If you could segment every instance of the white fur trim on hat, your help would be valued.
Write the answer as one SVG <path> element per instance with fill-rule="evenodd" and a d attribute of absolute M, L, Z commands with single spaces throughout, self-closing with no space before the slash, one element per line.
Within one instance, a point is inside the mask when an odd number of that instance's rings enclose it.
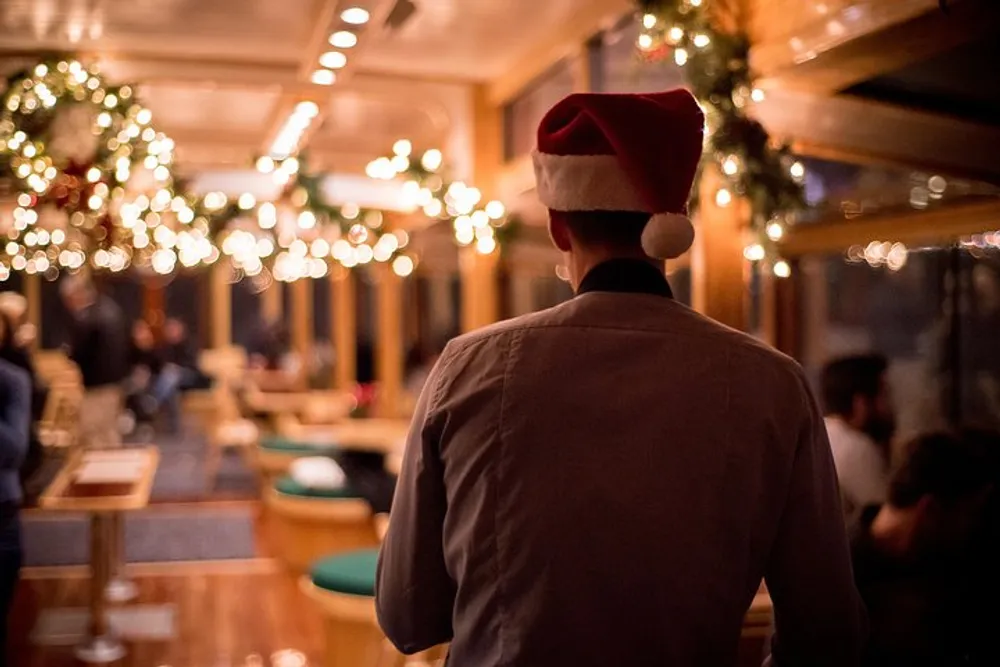
<path fill-rule="evenodd" d="M 532 154 L 539 200 L 548 208 L 560 211 L 628 211 L 651 212 L 638 194 L 614 155 L 571 155 L 567 156 L 542 153 L 536 150 Z"/>
<path fill-rule="evenodd" d="M 686 252 L 693 244 L 695 233 L 691 221 L 684 215 L 673 213 L 658 213 L 653 215 L 643 230 L 641 241 L 644 252 L 651 257 L 664 260 L 678 257 Z"/>

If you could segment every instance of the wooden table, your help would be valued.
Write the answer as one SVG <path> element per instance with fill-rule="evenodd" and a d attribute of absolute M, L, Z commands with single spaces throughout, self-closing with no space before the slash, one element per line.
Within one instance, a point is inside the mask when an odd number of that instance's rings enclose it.
<path fill-rule="evenodd" d="M 91 514 L 91 570 L 90 619 L 87 636 L 74 652 L 81 661 L 89 663 L 106 663 L 121 659 L 125 654 L 125 648 L 109 631 L 106 614 L 106 595 L 116 558 L 115 546 L 121 554 L 121 534 L 115 535 L 116 522 L 120 522 L 123 512 L 144 508 L 148 503 L 154 476 L 159 460 L 159 452 L 154 446 L 140 448 L 80 451 L 74 452 L 61 470 L 39 499 L 41 509 L 57 511 L 84 512 Z M 127 460 L 135 472 L 124 479 L 81 483 L 77 476 L 95 464 L 122 463 Z"/>

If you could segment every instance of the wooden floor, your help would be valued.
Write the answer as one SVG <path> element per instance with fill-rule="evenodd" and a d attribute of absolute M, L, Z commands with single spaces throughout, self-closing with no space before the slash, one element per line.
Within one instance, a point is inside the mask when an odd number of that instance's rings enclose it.
<path fill-rule="evenodd" d="M 310 601 L 299 590 L 295 579 L 270 558 L 267 523 L 258 522 L 259 558 L 246 561 L 219 561 L 171 564 L 138 564 L 128 568 L 139 589 L 139 598 L 130 604 L 174 605 L 176 612 L 176 635 L 169 641 L 126 642 L 130 653 L 112 667 L 271 667 L 271 655 L 286 648 L 302 652 L 310 665 L 320 665 L 323 638 L 320 617 Z M 72 655 L 72 647 L 40 647 L 32 645 L 29 637 L 42 609 L 86 607 L 88 599 L 88 573 L 85 567 L 60 568 L 29 568 L 24 571 L 11 616 L 9 665 L 19 667 L 74 667 L 79 664 Z"/>

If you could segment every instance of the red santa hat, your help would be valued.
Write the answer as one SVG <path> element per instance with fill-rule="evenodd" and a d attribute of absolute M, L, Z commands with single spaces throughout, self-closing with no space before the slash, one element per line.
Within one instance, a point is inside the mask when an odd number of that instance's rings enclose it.
<path fill-rule="evenodd" d="M 687 215 L 687 201 L 702 151 L 704 124 L 703 112 L 693 96 L 685 89 L 653 94 L 574 94 L 557 103 L 541 121 L 533 159 L 539 198 L 549 209 L 557 211 L 625 211 L 650 213 L 651 217 L 642 235 L 642 247 L 649 256 L 661 259 L 675 258 L 688 250 L 693 243 L 694 229 Z"/>

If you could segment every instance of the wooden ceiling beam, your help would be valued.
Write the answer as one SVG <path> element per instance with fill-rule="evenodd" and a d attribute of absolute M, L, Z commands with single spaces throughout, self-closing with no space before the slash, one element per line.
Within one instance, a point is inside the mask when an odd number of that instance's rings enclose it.
<path fill-rule="evenodd" d="M 945 175 L 975 179 L 1000 184 L 1000 127 L 984 125 L 947 116 L 918 111 L 846 96 L 828 97 L 800 91 L 768 90 L 767 100 L 755 106 L 754 113 L 775 137 L 797 144 L 808 155 L 811 151 L 819 157 L 833 157 L 850 162 L 874 162 L 939 172 Z"/>
<path fill-rule="evenodd" d="M 751 51 L 751 65 L 768 87 L 793 88 L 829 94 L 841 91 L 855 84 L 923 60 L 989 34 L 1000 26 L 1000 4 L 992 0 L 950 0 L 947 11 L 941 10 L 938 0 L 881 0 L 867 3 L 842 3 L 841 9 L 796 26 L 788 32 L 757 43 Z M 781 21 L 779 14 L 788 12 L 787 2 L 754 0 L 754 24 L 773 22 L 786 25 L 788 20 Z M 814 8 L 814 3 L 797 3 L 801 7 Z"/>
<path fill-rule="evenodd" d="M 781 254 L 788 258 L 845 251 L 853 245 L 865 246 L 872 241 L 901 242 L 910 245 L 951 243 L 963 237 L 996 230 L 1000 223 L 1000 201 L 989 201 L 945 206 L 925 211 L 911 211 L 895 214 L 868 216 L 855 219 L 796 225 L 789 229 L 780 245 Z"/>

